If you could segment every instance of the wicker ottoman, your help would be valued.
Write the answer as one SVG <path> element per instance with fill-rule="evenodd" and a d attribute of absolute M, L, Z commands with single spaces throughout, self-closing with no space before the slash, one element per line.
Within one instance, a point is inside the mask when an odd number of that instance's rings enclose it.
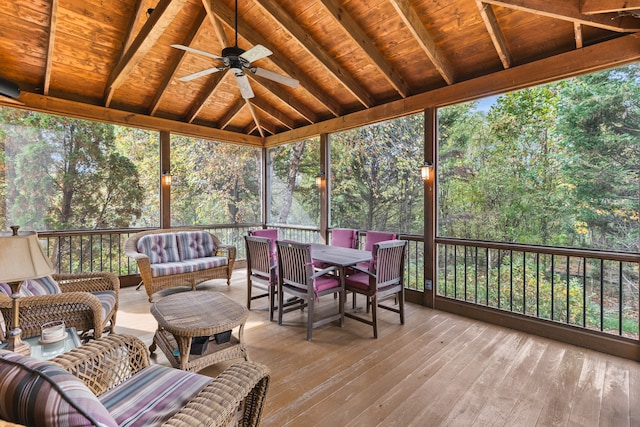
<path fill-rule="evenodd" d="M 152 354 L 159 345 L 173 367 L 189 371 L 197 371 L 213 364 L 230 359 L 241 358 L 249 360 L 243 340 L 243 331 L 245 322 L 248 316 L 248 309 L 221 293 L 210 291 L 190 291 L 169 295 L 152 304 L 150 311 L 158 322 L 158 328 L 154 336 L 153 342 L 149 349 Z M 203 340 L 196 345 L 206 348 L 201 354 L 191 354 L 201 352 L 192 352 L 192 341 Z"/>

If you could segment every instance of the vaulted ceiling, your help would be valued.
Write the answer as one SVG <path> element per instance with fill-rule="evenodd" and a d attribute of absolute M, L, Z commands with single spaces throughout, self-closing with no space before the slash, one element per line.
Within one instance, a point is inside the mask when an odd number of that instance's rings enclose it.
<path fill-rule="evenodd" d="M 640 59 L 640 0 L 276 0 L 237 0 L 237 21 L 234 0 L 5 0 L 0 3 L 0 77 L 19 84 L 22 93 L 16 100 L 0 96 L 0 104 L 207 137 L 225 141 L 264 146 L 401 115 L 430 106 L 438 106 Z M 247 72 L 254 98 L 242 98 L 233 70 L 216 71 L 185 82 L 179 78 L 223 64 L 219 60 L 170 46 L 176 43 L 216 55 L 234 44 L 236 27 L 239 47 L 245 50 L 260 44 L 273 53 L 250 64 L 300 81 L 296 89 Z"/>

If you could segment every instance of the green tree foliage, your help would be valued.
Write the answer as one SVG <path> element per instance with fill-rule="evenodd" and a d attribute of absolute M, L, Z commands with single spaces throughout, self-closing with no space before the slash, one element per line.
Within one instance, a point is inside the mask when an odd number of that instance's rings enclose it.
<path fill-rule="evenodd" d="M 0 122 L 12 124 L 4 127 L 5 137 L 5 153 L 7 160 L 7 215 L 11 221 L 30 228 L 59 230 L 70 229 L 97 229 L 127 226 L 140 215 L 142 192 L 136 167 L 129 159 L 119 154 L 115 148 L 113 126 L 105 124 L 18 110 L 3 108 L 0 112 Z"/>
<path fill-rule="evenodd" d="M 330 138 L 332 183 L 331 194 L 331 225 L 335 227 L 351 227 L 366 230 L 379 230 L 418 234 L 422 233 L 423 225 L 423 184 L 420 178 L 419 169 L 423 159 L 424 121 L 423 115 L 419 114 L 334 134 Z"/>
<path fill-rule="evenodd" d="M 171 150 L 173 180 L 171 190 L 172 225 L 215 224 L 231 224 L 260 222 L 261 215 L 260 211 L 261 181 L 260 150 L 252 148 L 176 135 L 172 135 Z"/>
<path fill-rule="evenodd" d="M 615 249 L 640 253 L 639 229 L 640 195 L 640 64 L 634 64 L 625 67 L 601 72 L 574 79 L 562 92 L 563 100 L 559 115 L 559 127 L 562 132 L 566 158 L 563 165 L 567 180 L 571 182 L 576 210 L 575 223 L 582 225 L 582 241 L 590 247 L 602 249 Z"/>

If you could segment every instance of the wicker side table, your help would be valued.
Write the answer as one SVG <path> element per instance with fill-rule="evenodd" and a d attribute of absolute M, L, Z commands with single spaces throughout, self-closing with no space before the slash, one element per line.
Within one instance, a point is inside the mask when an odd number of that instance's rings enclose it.
<path fill-rule="evenodd" d="M 248 316 L 248 309 L 221 293 L 210 291 L 189 291 L 169 295 L 152 304 L 150 310 L 158 323 L 158 328 L 154 336 L 153 342 L 149 349 L 152 354 L 155 350 L 156 346 L 160 347 L 174 368 L 190 371 L 197 371 L 213 364 L 230 359 L 241 358 L 249 360 L 246 348 L 243 341 L 243 331 L 245 322 Z M 206 350 L 202 355 L 191 354 L 192 339 L 197 337 L 209 337 Z M 236 333 L 231 333 L 229 341 L 218 344 L 213 336 L 236 329 Z"/>

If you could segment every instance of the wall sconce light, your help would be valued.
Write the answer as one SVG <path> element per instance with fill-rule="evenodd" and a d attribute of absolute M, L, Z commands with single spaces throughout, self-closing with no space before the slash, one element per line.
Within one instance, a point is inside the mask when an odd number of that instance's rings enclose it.
<path fill-rule="evenodd" d="M 168 186 L 170 186 L 172 182 L 172 176 L 170 172 L 171 171 L 165 170 L 162 174 L 162 181 L 163 185 Z"/>
<path fill-rule="evenodd" d="M 433 170 L 433 164 L 429 162 L 424 162 L 422 166 L 421 167 L 421 176 L 424 181 L 426 181 L 430 179 L 432 168 Z"/>
<path fill-rule="evenodd" d="M 318 189 L 321 189 L 323 185 L 323 183 L 325 179 L 325 174 L 324 172 L 320 172 L 315 178 L 315 183 Z"/>

